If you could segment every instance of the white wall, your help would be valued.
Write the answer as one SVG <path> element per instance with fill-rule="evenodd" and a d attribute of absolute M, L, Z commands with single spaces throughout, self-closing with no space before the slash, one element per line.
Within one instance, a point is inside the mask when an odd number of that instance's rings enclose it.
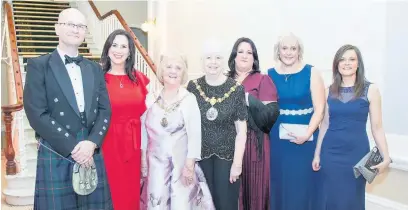
<path fill-rule="evenodd" d="M 236 39 L 243 36 L 251 38 L 257 44 L 261 67 L 263 71 L 275 65 L 273 58 L 273 46 L 280 34 L 290 31 L 295 33 L 303 40 L 305 48 L 305 61 L 323 70 L 323 74 L 327 86 L 331 81 L 331 67 L 334 54 L 342 44 L 352 44 L 358 46 L 362 52 L 365 65 L 367 78 L 378 85 L 383 96 L 385 129 L 389 132 L 402 135 L 408 135 L 408 123 L 401 123 L 408 119 L 408 112 L 402 108 L 408 106 L 407 93 L 401 90 L 408 90 L 407 83 L 403 81 L 408 77 L 404 61 L 408 59 L 408 27 L 403 27 L 408 19 L 407 11 L 408 1 L 340 0 L 287 0 L 283 1 L 257 0 L 250 2 L 246 0 L 229 0 L 219 1 L 215 0 L 195 1 L 180 0 L 176 1 L 153 2 L 150 6 L 150 17 L 157 17 L 157 26 L 155 31 L 149 34 L 151 54 L 155 54 L 156 62 L 160 51 L 168 49 L 177 49 L 185 53 L 188 58 L 190 75 L 194 77 L 201 74 L 201 66 L 200 55 L 203 41 L 209 37 L 217 37 L 223 41 L 227 58 Z"/>
<path fill-rule="evenodd" d="M 140 28 L 141 24 L 145 21 L 147 20 L 147 1 L 134 1 L 136 0 L 128 1 L 101 1 L 93 0 L 94 3 L 98 9 L 101 15 L 103 15 L 110 11 L 115 9 L 119 11 L 127 23 L 129 25 L 132 27 L 136 27 Z"/>
<path fill-rule="evenodd" d="M 272 1 L 268 0 L 247 1 L 243 0 L 230 0 L 218 1 L 214 0 L 200 1 L 189 1 L 182 0 L 166 2 L 166 16 L 158 20 L 166 23 L 157 29 L 162 32 L 156 36 L 166 36 L 167 41 L 159 47 L 164 48 L 177 48 L 188 55 L 191 73 L 199 73 L 201 68 L 199 57 L 203 40 L 211 36 L 215 36 L 224 41 L 227 56 L 228 55 L 236 39 L 242 36 L 246 36 L 252 39 L 257 46 L 260 57 L 261 68 L 264 71 L 274 65 L 273 56 L 273 46 L 279 35 L 287 31 L 292 31 L 303 39 L 305 47 L 305 61 L 314 65 L 321 69 L 329 70 L 336 50 L 342 45 L 348 43 L 354 44 L 360 47 L 366 60 L 367 76 L 372 80 L 382 83 L 381 78 L 378 73 L 383 69 L 384 63 L 382 58 L 384 54 L 385 36 L 385 20 L 386 10 L 383 3 L 364 0 L 357 1 L 347 0 L 338 1 L 312 0 L 307 1 L 299 0 Z"/>
<path fill-rule="evenodd" d="M 387 13 L 386 24 L 386 38 L 385 57 L 384 57 L 386 65 L 382 71 L 382 75 L 384 79 L 383 97 L 384 117 L 384 125 L 386 132 L 388 132 L 407 136 L 406 140 L 408 143 L 408 81 L 408 67 L 406 62 L 408 61 L 408 10 L 408 1 L 392 1 L 387 4 L 386 13 Z"/>

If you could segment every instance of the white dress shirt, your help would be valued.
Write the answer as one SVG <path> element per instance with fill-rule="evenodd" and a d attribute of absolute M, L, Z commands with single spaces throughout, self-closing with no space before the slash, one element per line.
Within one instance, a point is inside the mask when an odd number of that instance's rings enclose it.
<path fill-rule="evenodd" d="M 71 81 L 75 95 L 77 104 L 80 112 L 84 112 L 85 105 L 83 87 L 82 76 L 80 66 L 79 66 L 74 63 L 65 64 L 65 57 L 63 57 L 67 54 L 65 53 L 58 47 L 57 46 L 57 50 L 62 60 L 65 65 L 67 71 Z"/>

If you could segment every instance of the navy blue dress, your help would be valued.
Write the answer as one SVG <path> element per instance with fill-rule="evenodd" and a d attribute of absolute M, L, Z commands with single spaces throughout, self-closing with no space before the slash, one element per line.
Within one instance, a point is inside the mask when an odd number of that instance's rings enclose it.
<path fill-rule="evenodd" d="M 271 210 L 317 210 L 314 208 L 316 197 L 316 174 L 312 169 L 312 162 L 314 155 L 318 132 L 316 131 L 313 136 L 313 141 L 308 141 L 300 145 L 292 143 L 288 140 L 279 138 L 279 127 L 281 123 L 303 124 L 308 125 L 313 113 L 313 106 L 310 88 L 311 72 L 312 65 L 306 65 L 300 72 L 286 75 L 278 74 L 274 68 L 268 70 L 268 74 L 272 79 L 277 88 L 278 98 L 278 103 L 281 110 L 281 113 L 270 133 L 271 146 Z M 282 109 L 287 111 L 282 113 Z"/>
<path fill-rule="evenodd" d="M 357 180 L 354 176 L 353 167 L 363 156 L 369 152 L 369 141 L 366 130 L 366 126 L 369 110 L 369 103 L 367 97 L 368 88 L 370 84 L 367 82 L 365 85 L 363 95 L 355 99 L 353 87 L 340 88 L 340 97 L 334 97 L 330 92 L 327 100 L 329 115 L 329 126 L 322 143 L 321 156 L 321 168 L 319 173 L 320 179 L 319 185 L 322 189 L 320 201 L 322 201 L 320 209 L 341 210 L 365 210 L 365 191 L 366 181 L 361 175 Z"/>

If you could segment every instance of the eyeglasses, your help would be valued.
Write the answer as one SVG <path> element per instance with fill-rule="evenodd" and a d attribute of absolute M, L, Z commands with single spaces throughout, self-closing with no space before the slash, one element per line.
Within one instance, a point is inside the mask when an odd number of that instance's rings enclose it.
<path fill-rule="evenodd" d="M 87 26 L 82 24 L 65 23 L 56 23 L 58 24 L 67 26 L 73 29 L 76 28 L 80 29 L 81 30 L 86 30 L 87 28 Z"/>

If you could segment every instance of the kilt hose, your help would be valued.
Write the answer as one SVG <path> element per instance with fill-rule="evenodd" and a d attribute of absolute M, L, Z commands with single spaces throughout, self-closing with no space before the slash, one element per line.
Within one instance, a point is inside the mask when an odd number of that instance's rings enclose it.
<path fill-rule="evenodd" d="M 42 142 L 39 144 L 38 153 L 34 202 L 34 210 L 113 210 L 113 208 L 109 186 L 107 180 L 103 158 L 101 153 L 101 149 L 96 150 L 93 157 L 97 169 L 98 183 L 96 190 L 90 194 L 84 196 L 76 194 L 73 189 L 72 182 L 72 173 L 74 162 L 71 156 L 67 157 L 71 162 L 65 159 L 51 151 L 47 148 L 52 148 L 45 140 L 39 139 Z"/>

